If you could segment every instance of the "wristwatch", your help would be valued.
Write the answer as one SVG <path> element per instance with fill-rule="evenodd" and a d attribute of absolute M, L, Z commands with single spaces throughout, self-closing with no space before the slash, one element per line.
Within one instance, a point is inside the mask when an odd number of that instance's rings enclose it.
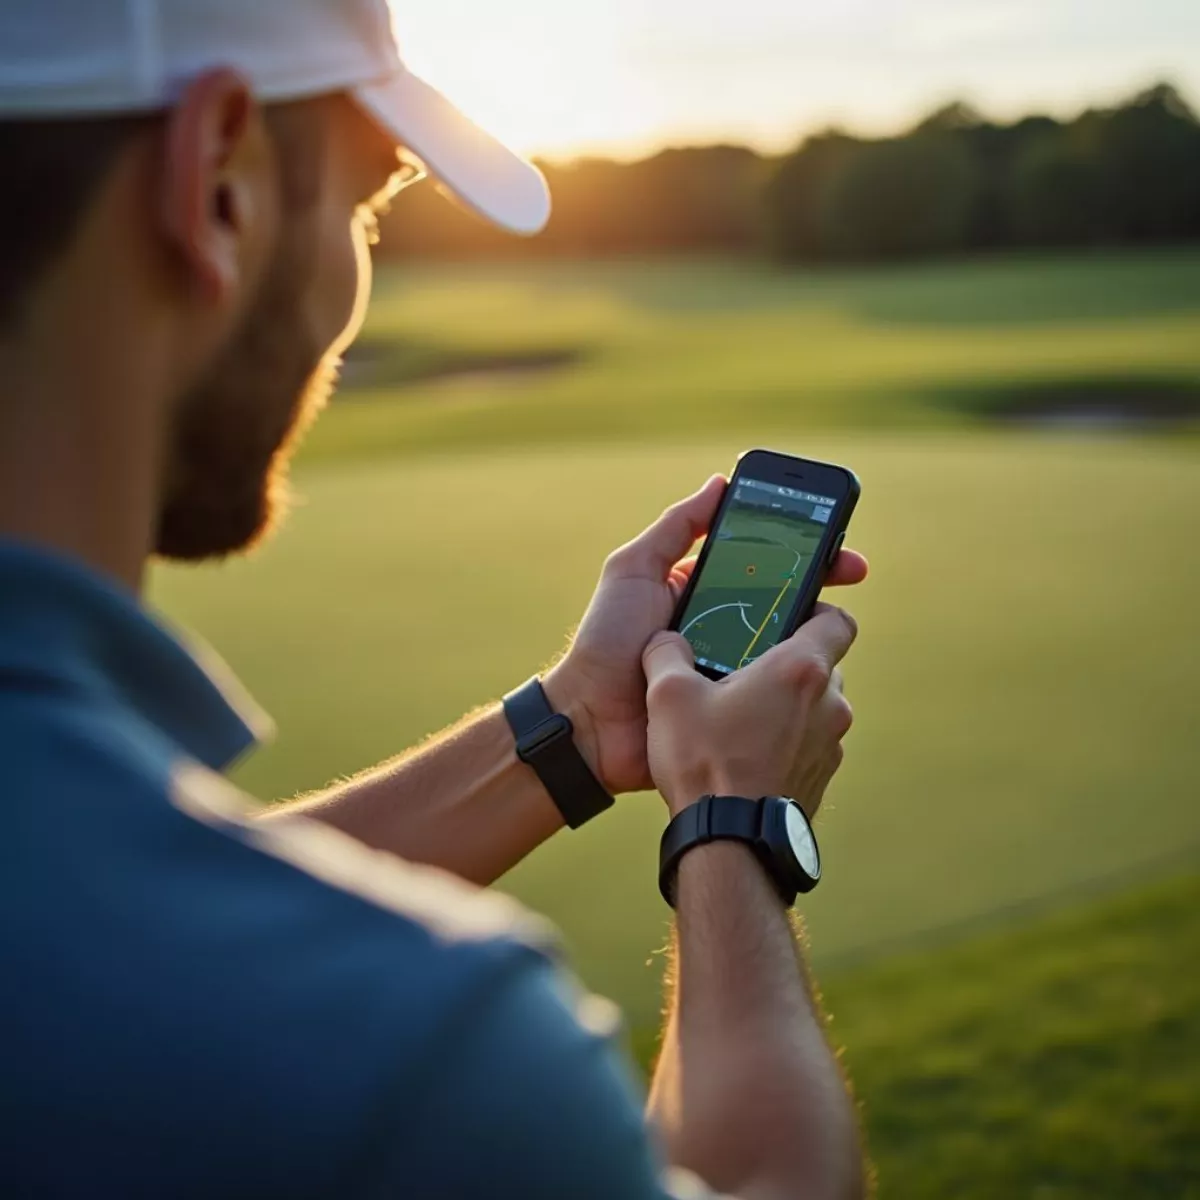
<path fill-rule="evenodd" d="M 539 678 L 535 677 L 503 698 L 504 714 L 515 737 L 518 757 L 535 771 L 569 827 L 575 830 L 613 805 L 614 799 L 592 772 L 573 740 L 574 728 L 570 718 L 553 710 Z"/>
<path fill-rule="evenodd" d="M 798 893 L 809 893 L 821 879 L 820 854 L 810 821 L 799 803 L 784 797 L 751 798 L 709 795 L 680 812 L 669 824 L 661 840 L 659 886 L 664 899 L 674 908 L 674 893 L 679 861 L 692 848 L 718 840 L 742 841 L 749 845 L 768 873 L 788 908 L 794 904 Z"/>

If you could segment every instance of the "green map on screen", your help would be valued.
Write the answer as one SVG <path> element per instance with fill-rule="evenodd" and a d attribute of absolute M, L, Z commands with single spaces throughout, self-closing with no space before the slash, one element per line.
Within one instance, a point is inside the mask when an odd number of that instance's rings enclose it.
<path fill-rule="evenodd" d="M 727 673 L 751 663 L 781 639 L 829 525 L 836 502 L 832 499 L 756 481 L 742 480 L 735 485 L 736 491 L 715 534 L 702 574 L 680 622 L 680 631 L 692 645 L 698 664 Z"/>

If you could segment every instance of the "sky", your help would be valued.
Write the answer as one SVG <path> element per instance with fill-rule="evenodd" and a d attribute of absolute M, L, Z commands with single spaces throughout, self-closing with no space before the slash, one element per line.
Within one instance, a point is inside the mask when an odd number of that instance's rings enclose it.
<path fill-rule="evenodd" d="M 640 154 L 663 145 L 735 139 L 773 151 L 792 146 L 805 133 L 833 123 L 871 134 L 901 129 L 943 102 L 962 97 L 1000 120 L 1039 110 L 1065 116 L 1089 104 L 1111 102 L 1165 77 L 1177 83 L 1194 104 L 1200 104 L 1200 0 L 804 0 L 391 0 L 403 50 L 411 66 L 462 105 L 471 116 L 521 150 L 563 158 L 585 153 Z"/>

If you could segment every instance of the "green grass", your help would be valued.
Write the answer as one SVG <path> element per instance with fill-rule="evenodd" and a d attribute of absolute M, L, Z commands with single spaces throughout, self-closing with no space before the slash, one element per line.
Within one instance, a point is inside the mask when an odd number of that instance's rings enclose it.
<path fill-rule="evenodd" d="M 1200 251 L 1191 248 L 1138 256 L 989 262 L 841 273 L 788 274 L 744 264 L 690 263 L 428 268 L 389 271 L 380 281 L 366 336 L 399 380 L 449 365 L 579 354 L 578 363 L 560 370 L 505 379 L 428 382 L 405 388 L 399 405 L 392 387 L 358 389 L 317 433 L 308 452 L 311 459 L 587 442 L 697 441 L 726 436 L 771 440 L 795 431 L 833 428 L 921 430 L 970 421 L 974 409 L 1031 386 L 1069 389 L 1116 380 L 1136 389 L 1200 383 Z"/>
<path fill-rule="evenodd" d="M 990 928 L 1199 859 L 1200 561 L 1200 439 L 1001 432 L 973 417 L 972 399 L 1160 380 L 1187 389 L 1200 381 L 1200 252 L 1139 257 L 993 263 L 788 277 L 728 264 L 499 267 L 389 273 L 368 335 L 404 368 L 583 353 L 556 373 L 352 393 L 327 414 L 298 469 L 301 504 L 288 527 L 261 555 L 225 568 L 158 572 L 156 598 L 217 646 L 281 725 L 279 741 L 239 770 L 240 782 L 262 798 L 288 796 L 391 755 L 523 679 L 557 652 L 584 607 L 604 555 L 749 445 L 764 444 L 850 464 L 864 482 L 851 540 L 872 557 L 873 578 L 849 600 L 863 630 L 846 678 L 859 718 L 819 827 L 828 878 L 805 905 L 813 951 L 870 1114 L 887 1195 L 1183 1195 L 1184 1120 L 1195 1130 L 1195 1077 L 1171 1031 L 1183 1029 L 1195 1059 L 1195 932 L 1168 898 L 991 940 Z M 654 884 L 662 802 L 644 795 L 533 856 L 503 886 L 560 923 L 584 981 L 624 1006 L 639 1045 L 653 1038 L 667 916 Z M 1138 1050 L 1114 1044 L 1140 1020 Z M 1125 1190 L 1097 1181 L 1105 1162 Z M 1124 1075 L 1144 1050 L 1145 1074 Z M 978 936 L 963 950 L 928 950 Z"/>
<path fill-rule="evenodd" d="M 1027 928 L 981 939 L 970 945 L 901 959 L 838 977 L 825 988 L 834 1038 L 845 1047 L 845 1060 L 857 1088 L 883 1197 L 953 1197 L 974 1200 L 1102 1200 L 1200 1198 L 1200 886 L 1199 875 L 1144 889 L 1118 901 L 1042 919 Z"/>

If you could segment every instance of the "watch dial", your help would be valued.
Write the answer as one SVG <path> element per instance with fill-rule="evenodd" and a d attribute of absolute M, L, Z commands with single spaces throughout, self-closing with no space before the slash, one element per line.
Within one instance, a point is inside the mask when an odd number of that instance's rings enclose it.
<path fill-rule="evenodd" d="M 801 868 L 810 879 L 816 880 L 820 879 L 821 869 L 818 848 L 810 825 L 799 805 L 793 802 L 788 805 L 786 816 L 786 830 L 792 850 Z"/>

